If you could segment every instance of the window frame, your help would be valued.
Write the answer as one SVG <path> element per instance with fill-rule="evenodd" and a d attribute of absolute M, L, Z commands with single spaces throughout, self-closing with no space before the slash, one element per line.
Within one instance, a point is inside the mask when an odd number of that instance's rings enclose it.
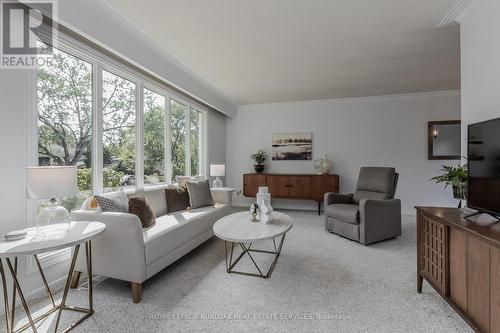
<path fill-rule="evenodd" d="M 195 101 L 180 95 L 169 88 L 108 56 L 60 32 L 57 49 L 92 65 L 92 128 L 91 159 L 92 181 L 91 194 L 98 194 L 104 192 L 103 175 L 103 74 L 104 70 L 130 81 L 136 85 L 136 150 L 135 191 L 140 190 L 145 187 L 171 183 L 170 118 L 170 100 L 173 99 L 186 105 L 188 109 L 186 113 L 186 142 L 189 142 L 190 135 L 189 110 L 194 109 L 202 113 L 202 122 L 200 126 L 200 144 L 202 148 L 200 155 L 200 174 L 207 176 L 207 139 L 206 135 L 208 123 L 207 119 L 208 109 Z M 158 184 L 144 184 L 144 115 L 143 92 L 145 88 L 165 97 L 165 115 L 164 119 L 165 137 L 165 182 Z M 26 70 L 26 94 L 28 98 L 27 109 L 27 166 L 38 165 L 38 111 L 37 70 Z M 49 267 L 69 259 L 70 248 L 39 256 L 40 261 Z M 26 227 L 33 227 L 37 210 L 37 201 L 27 199 L 26 206 Z M 190 145 L 186 145 L 186 163 L 185 174 L 190 176 Z M 33 260 L 27 260 L 28 272 L 36 271 L 36 266 Z"/>

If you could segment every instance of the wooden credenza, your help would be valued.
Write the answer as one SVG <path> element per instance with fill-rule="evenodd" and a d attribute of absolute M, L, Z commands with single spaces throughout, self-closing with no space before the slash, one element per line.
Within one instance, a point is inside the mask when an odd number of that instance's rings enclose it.
<path fill-rule="evenodd" d="M 323 202 L 324 194 L 328 192 L 333 192 L 338 193 L 339 189 L 339 179 L 338 175 L 293 174 L 275 174 L 254 173 L 243 175 L 243 194 L 247 197 L 255 197 L 259 186 L 268 186 L 270 194 L 276 198 L 313 200 L 318 202 L 318 216 L 320 213 L 321 203 Z"/>
<path fill-rule="evenodd" d="M 471 221 L 463 219 L 461 209 L 455 208 L 417 207 L 417 292 L 421 292 L 424 279 L 437 290 L 440 295 L 456 310 L 473 329 L 479 332 L 500 332 L 500 223 L 495 223 L 487 218 Z"/>

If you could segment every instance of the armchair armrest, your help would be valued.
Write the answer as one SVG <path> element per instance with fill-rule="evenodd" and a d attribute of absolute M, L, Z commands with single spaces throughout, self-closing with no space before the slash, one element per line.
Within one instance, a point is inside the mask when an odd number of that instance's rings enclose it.
<path fill-rule="evenodd" d="M 136 215 L 127 213 L 105 212 L 79 210 L 71 212 L 71 221 L 97 221 L 105 224 L 106 228 L 102 236 L 92 242 L 93 260 L 93 269 L 95 274 L 127 281 L 142 283 L 146 278 L 146 269 L 145 250 L 142 225 L 139 219 Z M 77 263 L 77 271 L 86 271 L 85 264 L 84 251 L 80 251 Z"/>
<path fill-rule="evenodd" d="M 360 200 L 360 243 L 367 244 L 395 237 L 401 235 L 401 201 L 398 199 L 380 200 L 366 199 Z"/>
<path fill-rule="evenodd" d="M 352 204 L 352 202 L 353 194 L 342 194 L 330 192 L 324 194 L 324 203 L 325 207 L 332 204 Z"/>

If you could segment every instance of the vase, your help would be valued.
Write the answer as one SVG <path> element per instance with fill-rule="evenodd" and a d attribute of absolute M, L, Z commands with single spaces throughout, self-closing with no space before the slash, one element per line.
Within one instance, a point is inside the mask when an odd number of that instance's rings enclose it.
<path fill-rule="evenodd" d="M 463 200 L 467 199 L 467 183 L 459 183 L 461 184 L 456 184 L 452 185 L 454 199 Z"/>
<path fill-rule="evenodd" d="M 321 158 L 316 159 L 313 164 L 317 174 L 320 175 L 328 175 L 331 167 L 331 163 L 329 160 L 326 153 L 325 155 Z"/>
<path fill-rule="evenodd" d="M 254 168 L 257 173 L 260 173 L 264 171 L 264 165 L 262 164 L 256 164 L 255 163 Z"/>

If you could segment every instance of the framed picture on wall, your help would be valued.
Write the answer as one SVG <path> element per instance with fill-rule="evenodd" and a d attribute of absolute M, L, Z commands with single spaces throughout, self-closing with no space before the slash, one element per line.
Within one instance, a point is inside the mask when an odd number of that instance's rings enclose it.
<path fill-rule="evenodd" d="M 272 135 L 272 160 L 312 160 L 312 132 L 299 132 L 297 133 L 276 133 Z"/>

